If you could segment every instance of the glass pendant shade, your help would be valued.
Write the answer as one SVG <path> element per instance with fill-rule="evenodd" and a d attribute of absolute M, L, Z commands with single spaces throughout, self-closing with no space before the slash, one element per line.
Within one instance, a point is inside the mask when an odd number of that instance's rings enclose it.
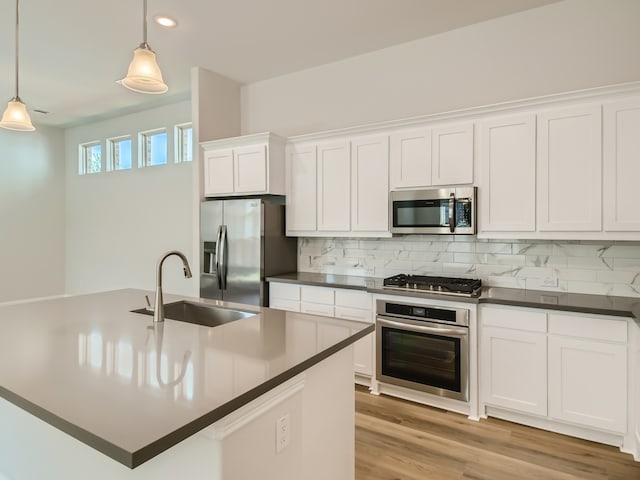
<path fill-rule="evenodd" d="M 34 131 L 35 127 L 33 126 L 25 104 L 21 100 L 19 96 L 19 0 L 16 0 L 16 5 L 15 44 L 15 96 L 9 101 L 0 121 L 0 128 L 18 131 Z"/>
<path fill-rule="evenodd" d="M 0 127 L 12 130 L 23 131 L 34 131 L 35 129 L 31 122 L 31 120 L 26 108 L 26 105 L 21 101 L 19 97 L 15 97 L 10 100 L 0 122 Z"/>
<path fill-rule="evenodd" d="M 120 82 L 127 88 L 138 93 L 155 94 L 161 94 L 168 91 L 168 86 L 163 82 L 162 74 L 156 60 L 156 55 L 147 45 L 143 43 L 134 51 L 134 57 L 128 68 L 127 76 Z"/>

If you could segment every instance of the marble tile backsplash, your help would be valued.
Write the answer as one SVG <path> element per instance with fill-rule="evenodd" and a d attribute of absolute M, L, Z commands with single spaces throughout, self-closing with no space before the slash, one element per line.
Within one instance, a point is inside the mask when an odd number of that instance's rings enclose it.
<path fill-rule="evenodd" d="M 390 238 L 369 239 L 329 238 L 298 238 L 298 271 L 361 276 L 385 277 L 399 273 L 428 274 L 480 278 L 484 285 L 502 287 L 635 297 L 640 297 L 640 242 L 626 242 L 491 240 L 479 240 L 474 237 L 449 236 L 408 235 Z"/>

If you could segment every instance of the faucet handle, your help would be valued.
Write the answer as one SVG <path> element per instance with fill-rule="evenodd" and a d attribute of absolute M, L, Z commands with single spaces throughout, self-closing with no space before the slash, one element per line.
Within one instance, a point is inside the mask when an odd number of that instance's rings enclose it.
<path fill-rule="evenodd" d="M 147 295 L 145 295 L 145 299 L 147 304 L 146 310 L 149 311 L 153 311 L 154 309 L 151 304 L 150 301 L 149 296 Z"/>

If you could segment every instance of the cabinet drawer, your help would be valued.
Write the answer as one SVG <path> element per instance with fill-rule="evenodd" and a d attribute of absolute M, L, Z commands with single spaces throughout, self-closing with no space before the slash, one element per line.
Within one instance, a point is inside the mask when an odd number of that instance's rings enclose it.
<path fill-rule="evenodd" d="M 549 313 L 549 332 L 553 334 L 586 338 L 603 341 L 607 341 L 627 343 L 627 321 L 623 319 L 607 318 L 582 315 L 568 315 Z"/>
<path fill-rule="evenodd" d="M 492 326 L 527 331 L 547 333 L 547 317 L 546 313 L 533 311 L 510 308 L 481 307 L 480 312 L 481 322 L 483 326 Z"/>
<path fill-rule="evenodd" d="M 271 298 L 270 301 L 269 308 L 281 310 L 285 310 L 289 311 L 298 312 L 300 311 L 300 302 L 297 301 L 278 298 Z"/>
<path fill-rule="evenodd" d="M 300 286 L 295 284 L 280 283 L 276 283 L 270 282 L 269 289 L 270 294 L 270 298 L 274 299 L 276 298 L 280 299 L 284 299 L 296 301 L 300 301 Z"/>
<path fill-rule="evenodd" d="M 301 288 L 301 299 L 303 302 L 307 302 L 330 305 L 333 306 L 334 302 L 334 290 L 330 288 L 303 286 Z"/>
<path fill-rule="evenodd" d="M 336 289 L 335 292 L 335 305 L 337 306 L 353 308 L 367 310 L 371 311 L 372 307 L 372 296 L 368 293 L 359 291 Z"/>
<path fill-rule="evenodd" d="M 357 308 L 343 307 L 336 305 L 335 310 L 335 317 L 343 319 L 359 321 L 363 322 L 372 323 L 372 315 L 370 310 L 366 310 Z"/>
<path fill-rule="evenodd" d="M 301 302 L 300 307 L 300 312 L 305 313 L 319 315 L 334 317 L 334 309 L 333 305 L 319 304 L 317 303 Z"/>

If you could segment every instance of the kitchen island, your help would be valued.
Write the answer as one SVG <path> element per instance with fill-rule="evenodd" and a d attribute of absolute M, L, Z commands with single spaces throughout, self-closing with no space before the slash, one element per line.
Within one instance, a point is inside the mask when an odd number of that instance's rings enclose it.
<path fill-rule="evenodd" d="M 98 479 L 160 479 L 186 476 L 191 479 L 298 478 L 352 479 L 354 456 L 352 343 L 373 331 L 373 325 L 298 313 L 204 300 L 208 304 L 248 311 L 256 314 L 218 327 L 206 327 L 167 319 L 163 324 L 154 325 L 150 316 L 130 312 L 143 306 L 145 290 L 122 290 L 0 306 L 0 480 L 93 478 Z M 165 303 L 184 299 L 167 295 Z"/>

